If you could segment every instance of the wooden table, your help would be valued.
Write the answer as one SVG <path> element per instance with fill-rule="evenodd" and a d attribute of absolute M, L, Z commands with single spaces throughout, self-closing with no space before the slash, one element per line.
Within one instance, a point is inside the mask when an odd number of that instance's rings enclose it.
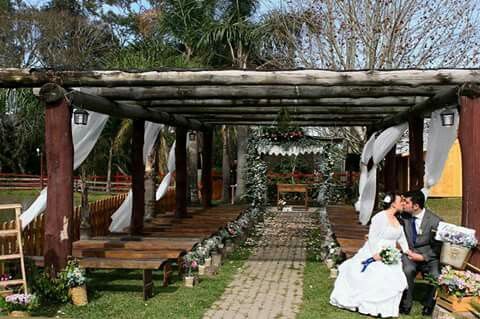
<path fill-rule="evenodd" d="M 288 193 L 286 192 L 295 193 L 304 193 L 305 201 L 305 210 L 308 210 L 308 185 L 306 184 L 277 184 L 277 203 L 280 199 L 280 193 Z"/>

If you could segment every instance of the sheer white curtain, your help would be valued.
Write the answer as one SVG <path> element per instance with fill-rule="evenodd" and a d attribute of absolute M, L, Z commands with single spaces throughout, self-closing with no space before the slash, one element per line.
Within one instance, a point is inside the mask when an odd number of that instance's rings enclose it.
<path fill-rule="evenodd" d="M 77 169 L 81 164 L 86 159 L 96 143 L 109 117 L 108 115 L 103 114 L 90 111 L 87 125 L 76 125 L 73 121 L 73 116 L 72 119 L 72 140 L 74 147 L 74 165 L 73 169 Z M 20 217 L 22 224 L 22 228 L 24 228 L 37 216 L 46 209 L 47 199 L 47 188 L 44 188 L 38 197 L 32 204 Z"/>
<path fill-rule="evenodd" d="M 359 220 L 363 225 L 367 224 L 371 216 L 373 209 L 375 200 L 376 190 L 377 166 L 385 157 L 387 153 L 388 153 L 401 137 L 408 127 L 408 123 L 403 123 L 399 125 L 391 127 L 383 131 L 378 137 L 374 138 L 373 149 L 368 151 L 366 155 L 372 155 L 367 159 L 362 158 L 362 163 L 366 159 L 367 164 L 371 157 L 373 165 L 366 175 L 366 181 L 363 182 L 363 187 L 358 205 L 359 209 Z"/>
<path fill-rule="evenodd" d="M 133 196 L 131 188 L 126 198 L 118 209 L 114 213 L 112 216 L 112 221 L 108 229 L 112 232 L 119 232 L 121 231 L 130 225 L 132 210 L 132 204 Z M 149 122 L 145 122 L 144 142 L 143 151 L 143 159 L 145 163 L 152 150 L 158 135 L 163 125 L 161 124 Z"/>
<path fill-rule="evenodd" d="M 360 169 L 359 192 L 359 196 L 358 200 L 355 204 L 356 211 L 360 211 L 360 200 L 366 183 L 368 178 L 368 168 L 367 168 L 369 160 L 373 157 L 373 149 L 377 133 L 377 132 L 371 135 L 371 136 L 367 142 L 364 146 L 360 159 Z"/>
<path fill-rule="evenodd" d="M 176 168 L 175 163 L 175 149 L 176 143 L 174 142 L 169 152 L 167 167 L 168 171 L 167 173 L 162 180 L 162 181 L 157 189 L 156 194 L 156 200 L 158 200 L 162 198 L 167 192 L 169 186 L 171 182 L 173 174 Z"/>
<path fill-rule="evenodd" d="M 449 127 L 445 126 L 442 126 L 441 119 L 441 114 L 445 109 L 435 111 L 431 113 L 430 129 L 428 139 L 426 156 L 425 161 L 425 168 L 424 187 L 422 190 L 427 198 L 430 190 L 438 181 L 442 174 L 450 149 L 457 137 L 457 132 L 459 124 L 459 115 L 456 108 L 451 110 L 454 114 L 454 125 Z"/>

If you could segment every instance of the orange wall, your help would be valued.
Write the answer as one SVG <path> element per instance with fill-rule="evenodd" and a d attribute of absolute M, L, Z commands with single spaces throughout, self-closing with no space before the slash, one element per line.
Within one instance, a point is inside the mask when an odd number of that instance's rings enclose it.
<path fill-rule="evenodd" d="M 450 150 L 448 158 L 445 165 L 444 170 L 440 179 L 436 185 L 432 188 L 429 197 L 462 197 L 462 175 L 461 152 L 459 143 L 457 139 Z"/>

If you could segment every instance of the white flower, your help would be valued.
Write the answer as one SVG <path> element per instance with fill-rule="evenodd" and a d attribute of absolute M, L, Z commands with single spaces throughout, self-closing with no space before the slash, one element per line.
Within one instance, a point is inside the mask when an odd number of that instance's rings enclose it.
<path fill-rule="evenodd" d="M 391 203 L 392 198 L 391 197 L 390 195 L 387 195 L 383 200 L 384 203 Z"/>

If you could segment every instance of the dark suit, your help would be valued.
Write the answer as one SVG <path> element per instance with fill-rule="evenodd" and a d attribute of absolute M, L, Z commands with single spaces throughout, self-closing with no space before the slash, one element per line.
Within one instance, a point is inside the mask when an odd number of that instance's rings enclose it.
<path fill-rule="evenodd" d="M 413 244 L 413 236 L 411 220 L 412 216 L 406 212 L 399 217 L 400 222 L 403 226 L 410 250 L 420 254 L 424 257 L 425 261 L 421 262 L 415 262 L 407 258 L 407 255 L 402 255 L 403 270 L 406 276 L 408 284 L 408 289 L 404 293 L 401 304 L 401 308 L 408 309 L 412 308 L 413 294 L 413 290 L 415 278 L 418 272 L 422 272 L 424 275 L 428 274 L 436 278 L 440 275 L 440 266 L 439 259 L 441 248 L 441 242 L 434 240 L 435 233 L 441 220 L 438 216 L 428 209 L 426 209 L 420 227 L 421 231 L 417 235 L 416 242 Z M 426 297 L 424 304 L 426 306 L 434 306 L 434 301 L 435 287 L 432 286 Z"/>

